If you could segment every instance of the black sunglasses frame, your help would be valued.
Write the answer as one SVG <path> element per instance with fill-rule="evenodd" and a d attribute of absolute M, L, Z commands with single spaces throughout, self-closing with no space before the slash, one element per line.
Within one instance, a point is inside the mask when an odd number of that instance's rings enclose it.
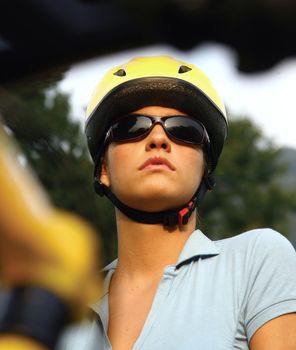
<path fill-rule="evenodd" d="M 160 124 L 163 128 L 169 138 L 174 141 L 180 142 L 186 144 L 200 146 L 204 145 L 208 147 L 210 143 L 210 140 L 207 132 L 203 124 L 194 118 L 189 116 L 179 115 L 173 115 L 161 117 L 162 116 L 151 116 L 139 114 L 130 114 L 120 117 L 114 121 L 107 132 L 104 144 L 107 144 L 113 142 L 127 142 L 138 141 L 145 138 L 151 131 L 156 124 Z M 149 119 L 151 122 L 151 124 L 142 134 L 135 137 L 125 137 L 119 138 L 114 136 L 113 131 L 115 126 L 117 122 L 126 120 L 130 118 L 135 118 L 137 117 L 143 117 Z M 192 141 L 177 137 L 169 131 L 169 127 L 166 126 L 166 121 L 172 118 L 182 118 L 183 121 L 184 118 L 189 119 L 193 124 L 184 127 L 192 127 L 199 130 L 200 127 L 202 130 L 202 136 L 201 141 L 198 142 Z M 195 127 L 196 124 L 199 127 Z"/>

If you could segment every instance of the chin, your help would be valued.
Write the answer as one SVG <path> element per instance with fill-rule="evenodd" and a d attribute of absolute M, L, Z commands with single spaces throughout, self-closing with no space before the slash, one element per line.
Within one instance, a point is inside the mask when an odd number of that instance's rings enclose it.
<path fill-rule="evenodd" d="M 158 191 L 157 193 L 149 192 L 148 191 L 149 195 L 134 197 L 133 198 L 129 197 L 125 202 L 129 206 L 136 209 L 151 212 L 163 211 L 175 209 L 183 205 L 191 199 L 191 196 L 186 197 L 182 197 L 170 194 L 162 194 Z"/>
<path fill-rule="evenodd" d="M 191 199 L 196 189 L 189 186 L 178 186 L 175 181 L 162 181 L 160 179 L 157 181 L 151 181 L 147 182 L 143 181 L 138 182 L 139 186 L 130 185 L 125 187 L 121 193 L 115 193 L 120 200 L 127 205 L 133 208 L 150 212 L 169 210 L 181 207 Z"/>

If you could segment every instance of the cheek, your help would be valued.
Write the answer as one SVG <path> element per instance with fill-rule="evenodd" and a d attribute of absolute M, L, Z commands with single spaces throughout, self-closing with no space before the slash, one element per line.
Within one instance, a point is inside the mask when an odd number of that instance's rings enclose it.
<path fill-rule="evenodd" d="M 184 165 L 183 170 L 184 168 L 184 174 L 187 180 L 190 185 L 190 187 L 197 188 L 199 185 L 203 176 L 205 169 L 205 161 L 203 153 L 204 152 L 200 149 L 191 149 L 187 151 L 187 156 L 183 158 Z"/>
<path fill-rule="evenodd" d="M 115 184 L 122 179 L 126 179 L 131 170 L 130 166 L 132 161 L 132 153 L 128 144 L 116 145 L 111 144 L 108 149 L 107 156 L 107 173 L 110 180 L 111 184 Z M 129 169 L 128 167 L 129 164 Z"/>

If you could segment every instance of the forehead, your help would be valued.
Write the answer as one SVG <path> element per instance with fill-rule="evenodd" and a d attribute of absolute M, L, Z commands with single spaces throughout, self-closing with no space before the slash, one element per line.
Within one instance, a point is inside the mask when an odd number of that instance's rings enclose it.
<path fill-rule="evenodd" d="M 133 111 L 133 113 L 138 114 L 143 114 L 153 116 L 161 116 L 161 117 L 173 115 L 182 115 L 187 116 L 187 114 L 177 109 L 172 108 L 168 107 L 156 106 L 147 106 Z"/>

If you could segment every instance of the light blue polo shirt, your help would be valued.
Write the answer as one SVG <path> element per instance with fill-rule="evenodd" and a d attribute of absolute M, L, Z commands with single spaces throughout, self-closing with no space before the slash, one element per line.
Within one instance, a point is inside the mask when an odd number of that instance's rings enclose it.
<path fill-rule="evenodd" d="M 152 306 L 140 335 L 134 345 L 132 350 L 218 350 L 249 349 L 248 344 L 254 332 L 266 322 L 280 315 L 296 311 L 296 254 L 294 248 L 284 236 L 270 229 L 258 229 L 227 239 L 212 242 L 199 230 L 193 232 L 187 241 L 180 255 L 176 265 L 167 266 L 158 287 Z M 100 301 L 93 306 L 95 319 L 69 331 L 61 341 L 60 350 L 108 350 L 112 349 L 107 336 L 108 318 L 108 288 L 111 277 L 116 267 L 116 260 L 105 268 L 107 273 L 103 295 Z"/>

